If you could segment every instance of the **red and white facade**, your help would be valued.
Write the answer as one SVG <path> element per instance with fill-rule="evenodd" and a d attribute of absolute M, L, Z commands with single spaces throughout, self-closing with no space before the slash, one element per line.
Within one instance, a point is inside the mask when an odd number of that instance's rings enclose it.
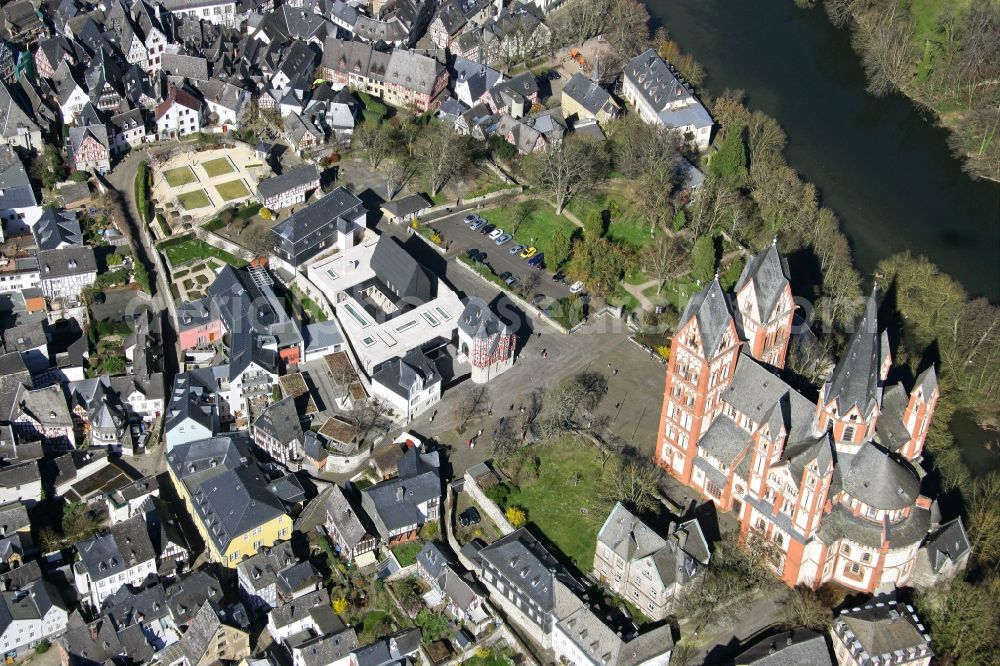
<path fill-rule="evenodd" d="M 912 390 L 884 385 L 890 363 L 884 335 L 878 335 L 874 294 L 844 355 L 814 402 L 805 398 L 775 374 L 786 361 L 792 326 L 792 296 L 784 265 L 773 246 L 751 259 L 737 284 L 734 298 L 727 298 L 716 279 L 690 301 L 672 341 L 655 462 L 674 477 L 738 516 L 742 541 L 765 539 L 770 545 L 772 571 L 788 584 L 815 587 L 830 581 L 868 594 L 909 583 L 920 546 L 931 527 L 931 500 L 921 495 L 916 469 L 939 393 L 933 367 L 921 374 Z"/>
<path fill-rule="evenodd" d="M 474 383 L 486 383 L 496 376 L 510 369 L 514 362 L 517 339 L 510 326 L 505 323 L 483 303 L 469 302 L 460 318 L 458 330 L 460 357 L 471 365 L 471 378 Z"/>

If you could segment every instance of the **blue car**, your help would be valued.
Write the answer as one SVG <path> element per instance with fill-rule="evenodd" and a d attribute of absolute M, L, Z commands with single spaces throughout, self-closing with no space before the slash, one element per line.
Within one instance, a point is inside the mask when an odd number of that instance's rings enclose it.
<path fill-rule="evenodd" d="M 527 261 L 527 264 L 532 267 L 536 267 L 537 268 L 542 266 L 544 261 L 544 253 L 538 253 Z"/>

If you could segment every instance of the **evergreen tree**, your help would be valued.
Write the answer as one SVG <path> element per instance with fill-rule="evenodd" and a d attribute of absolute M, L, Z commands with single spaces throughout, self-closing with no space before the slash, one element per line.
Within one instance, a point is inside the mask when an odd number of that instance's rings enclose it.
<path fill-rule="evenodd" d="M 710 236 L 706 235 L 698 238 L 693 245 L 691 253 L 691 276 L 703 284 L 712 279 L 715 271 L 716 259 L 714 239 Z"/>
<path fill-rule="evenodd" d="M 726 129 L 719 149 L 712 157 L 709 167 L 709 171 L 729 187 L 735 189 L 741 188 L 746 184 L 747 170 L 747 153 L 744 141 L 744 128 L 740 126 L 732 126 Z"/>

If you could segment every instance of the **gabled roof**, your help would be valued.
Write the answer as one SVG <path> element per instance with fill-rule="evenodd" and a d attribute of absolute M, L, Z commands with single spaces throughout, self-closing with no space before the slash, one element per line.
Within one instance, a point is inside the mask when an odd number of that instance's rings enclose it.
<path fill-rule="evenodd" d="M 388 389 L 407 400 L 415 394 L 442 379 L 433 364 L 418 347 L 407 351 L 403 357 L 398 357 L 383 365 L 381 369 L 373 375 L 372 381 Z"/>
<path fill-rule="evenodd" d="M 793 480 L 797 483 L 801 480 L 805 469 L 811 464 L 815 463 L 817 474 L 822 477 L 833 469 L 835 447 L 831 435 L 829 431 L 820 435 L 796 442 L 789 442 L 783 450 L 780 461 L 788 463 Z"/>
<path fill-rule="evenodd" d="M 0 209 L 21 208 L 27 208 L 39 205 L 24 166 L 14 150 L 8 146 L 0 146 Z M 3 115 L 3 109 L 0 105 L 0 115 Z"/>
<path fill-rule="evenodd" d="M 330 493 L 327 497 L 325 503 L 325 508 L 328 522 L 335 524 L 343 539 L 350 544 L 356 544 L 369 536 L 369 532 L 361 520 L 358 512 L 351 503 L 342 488 L 338 485 L 334 484 Z"/>
<path fill-rule="evenodd" d="M 880 339 L 878 331 L 876 289 L 872 293 L 866 302 L 861 318 L 844 354 L 833 371 L 828 383 L 824 388 L 824 403 L 829 404 L 836 401 L 839 415 L 843 415 L 856 405 L 864 417 L 870 414 L 879 398 L 879 384 L 881 360 Z"/>
<path fill-rule="evenodd" d="M 284 446 L 294 441 L 302 441 L 303 431 L 300 418 L 297 412 L 294 398 L 287 397 L 268 406 L 264 411 L 254 422 L 253 426 L 255 430 L 261 430 Z"/>
<path fill-rule="evenodd" d="M 79 543 L 76 547 L 81 559 L 81 565 L 93 581 L 104 580 L 125 572 L 130 568 L 155 559 L 156 555 L 148 534 L 144 516 L 137 515 L 124 521 L 111 525 L 107 533 Z"/>
<path fill-rule="evenodd" d="M 732 465 L 739 454 L 745 450 L 750 439 L 750 433 L 741 427 L 726 414 L 720 414 L 712 422 L 708 429 L 703 433 L 698 442 L 698 447 L 703 449 L 706 454 L 710 455 L 726 465 Z"/>
<path fill-rule="evenodd" d="M 666 541 L 620 503 L 616 503 L 597 536 L 597 541 L 608 547 L 627 562 L 647 556 L 666 546 Z"/>
<path fill-rule="evenodd" d="M 190 93 L 180 88 L 175 87 L 171 87 L 167 97 L 156 107 L 155 114 L 156 121 L 160 119 L 173 107 L 175 103 L 197 112 L 201 111 L 201 102 Z"/>
<path fill-rule="evenodd" d="M 736 293 L 742 291 L 748 284 L 752 286 L 755 298 L 757 321 L 768 322 L 781 296 L 785 291 L 789 284 L 787 264 L 779 254 L 775 243 L 771 243 L 766 249 L 750 258 L 743 270 L 735 288 Z"/>
<path fill-rule="evenodd" d="M 387 285 L 402 299 L 411 299 L 408 305 L 413 306 L 427 302 L 433 298 L 436 280 L 410 253 L 405 250 L 398 240 L 383 233 L 377 242 L 371 258 L 371 267 L 378 279 Z"/>
<path fill-rule="evenodd" d="M 41 250 L 55 249 L 61 246 L 70 245 L 83 246 L 83 237 L 81 227 L 75 212 L 51 208 L 47 208 L 43 213 L 32 229 L 37 248 Z"/>
<path fill-rule="evenodd" d="M 964 528 L 961 518 L 955 518 L 939 527 L 928 535 L 927 539 L 922 547 L 927 553 L 932 570 L 936 573 L 940 571 L 943 565 L 948 561 L 956 563 L 971 551 L 971 546 Z"/>
<path fill-rule="evenodd" d="M 258 195 L 265 200 L 280 195 L 300 187 L 312 185 L 319 186 L 319 172 L 314 164 L 303 164 L 292 168 L 279 175 L 258 182 Z"/>
<path fill-rule="evenodd" d="M 607 91 L 596 82 L 589 79 L 580 72 L 576 72 L 569 80 L 563 89 L 562 94 L 571 98 L 593 115 L 603 111 L 610 114 L 614 114 L 619 110 L 619 106 Z"/>
<path fill-rule="evenodd" d="M 702 341 L 703 353 L 706 358 L 711 358 L 719 351 L 724 335 L 728 330 L 733 321 L 728 302 L 716 276 L 703 290 L 692 296 L 680 318 L 680 326 L 685 326 L 692 317 L 697 318 L 697 328 Z"/>

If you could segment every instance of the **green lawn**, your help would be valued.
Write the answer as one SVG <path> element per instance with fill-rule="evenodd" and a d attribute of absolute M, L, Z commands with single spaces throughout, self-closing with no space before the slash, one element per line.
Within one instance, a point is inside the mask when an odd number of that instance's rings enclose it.
<path fill-rule="evenodd" d="M 579 228 L 563 216 L 556 214 L 554 208 L 548 203 L 542 200 L 533 200 L 534 206 L 531 212 L 514 232 L 518 210 L 516 205 L 484 210 L 481 216 L 509 233 L 513 233 L 515 237 L 513 242 L 536 246 L 541 252 L 548 252 L 549 240 L 556 229 L 562 227 L 571 235 L 580 232 Z"/>
<path fill-rule="evenodd" d="M 417 556 L 422 549 L 424 545 L 423 541 L 418 540 L 411 542 L 390 548 L 401 566 L 405 567 L 416 563 Z"/>
<path fill-rule="evenodd" d="M 596 497 L 594 490 L 598 486 L 602 470 L 600 454 L 589 442 L 568 438 L 532 450 L 541 460 L 539 478 L 511 491 L 507 503 L 521 507 L 526 510 L 528 521 L 584 573 L 592 568 L 597 533 L 605 520 L 610 509 L 604 502 Z M 579 474 L 578 483 L 573 483 L 575 474 Z"/>
<path fill-rule="evenodd" d="M 165 171 L 163 176 L 171 187 L 179 187 L 196 181 L 196 177 L 190 167 L 186 166 L 182 166 Z"/>
<path fill-rule="evenodd" d="M 216 190 L 223 200 L 227 202 L 236 199 L 248 196 L 250 193 L 241 179 L 236 180 L 230 181 L 215 186 Z"/>
<path fill-rule="evenodd" d="M 182 208 L 189 210 L 207 207 L 212 204 L 204 190 L 200 189 L 178 195 L 178 201 Z"/>
<path fill-rule="evenodd" d="M 173 266 L 196 260 L 205 259 L 212 257 L 231 265 L 238 267 L 246 266 L 247 262 L 231 254 L 216 248 L 192 236 L 186 236 L 165 241 L 159 244 L 158 248 L 165 254 Z"/>
<path fill-rule="evenodd" d="M 207 161 L 202 163 L 202 166 L 208 175 L 208 176 L 213 178 L 234 171 L 234 170 L 228 158 L 223 157 Z"/>
<path fill-rule="evenodd" d="M 611 217 L 606 234 L 609 239 L 618 242 L 635 250 L 640 250 L 650 239 L 650 224 L 640 202 L 631 201 L 629 196 L 623 191 L 616 191 L 612 193 L 601 193 L 587 199 L 573 198 L 566 207 L 583 222 L 596 211 L 607 211 Z"/>

